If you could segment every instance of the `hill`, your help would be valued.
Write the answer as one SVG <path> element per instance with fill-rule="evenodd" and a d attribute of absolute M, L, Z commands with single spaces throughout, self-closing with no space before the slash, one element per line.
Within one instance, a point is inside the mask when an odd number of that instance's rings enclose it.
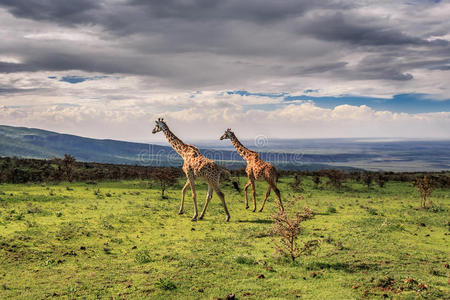
<path fill-rule="evenodd" d="M 15 156 L 25 158 L 39 158 L 62 157 L 66 154 L 71 154 L 79 161 L 107 163 L 164 166 L 182 166 L 182 160 L 171 147 L 151 144 L 128 142 L 106 139 L 95 139 L 31 128 L 0 125 L 0 156 Z M 271 162 L 283 169 L 306 169 L 315 170 L 333 167 L 328 163 L 341 163 L 343 169 L 353 169 L 345 166 L 346 162 L 357 159 L 358 160 L 368 159 L 374 156 L 373 154 L 312 154 L 304 155 L 296 153 L 263 152 L 259 153 L 263 159 Z M 205 156 L 221 162 L 231 168 L 239 168 L 244 166 L 244 162 L 236 152 L 231 150 L 200 149 Z"/>

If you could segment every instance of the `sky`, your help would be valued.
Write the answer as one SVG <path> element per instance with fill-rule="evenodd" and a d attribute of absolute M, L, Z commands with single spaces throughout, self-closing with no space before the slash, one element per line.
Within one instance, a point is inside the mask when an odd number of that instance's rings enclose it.
<path fill-rule="evenodd" d="M 172 130 L 183 140 L 218 139 L 226 128 L 232 128 L 237 136 L 248 139 L 263 136 L 269 138 L 323 138 L 358 137 L 450 138 L 450 1 L 412 0 L 399 1 L 337 0 L 306 1 L 298 0 L 168 0 L 164 1 L 122 0 L 0 0 L 0 124 L 31 127 L 97 138 L 108 138 L 132 141 L 163 141 L 162 135 L 151 135 L 155 118 L 164 117 Z"/>

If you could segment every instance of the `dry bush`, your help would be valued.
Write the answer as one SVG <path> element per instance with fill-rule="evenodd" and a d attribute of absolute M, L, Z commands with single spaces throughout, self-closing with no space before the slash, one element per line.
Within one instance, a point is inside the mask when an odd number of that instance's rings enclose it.
<path fill-rule="evenodd" d="M 431 179 L 426 176 L 422 177 L 424 178 L 419 178 L 415 180 L 414 184 L 416 187 L 420 195 L 421 205 L 421 207 L 426 208 L 427 200 L 432 207 L 432 203 L 430 199 L 427 198 L 431 195 L 431 194 L 433 190 L 433 183 L 432 179 Z"/>
<path fill-rule="evenodd" d="M 291 188 L 295 191 L 301 191 L 304 189 L 301 186 L 302 182 L 302 178 L 303 179 L 301 174 L 295 174 L 294 177 L 294 181 L 291 183 L 290 184 Z"/>
<path fill-rule="evenodd" d="M 273 236 L 279 236 L 279 240 L 274 240 L 275 250 L 285 256 L 290 258 L 293 261 L 300 256 L 309 254 L 319 246 L 319 240 L 311 240 L 304 243 L 302 247 L 299 247 L 297 241 L 303 230 L 301 223 L 314 217 L 313 211 L 309 208 L 305 207 L 303 212 L 296 212 L 294 217 L 290 218 L 285 211 L 282 211 L 273 216 L 275 223 L 272 229 Z"/>

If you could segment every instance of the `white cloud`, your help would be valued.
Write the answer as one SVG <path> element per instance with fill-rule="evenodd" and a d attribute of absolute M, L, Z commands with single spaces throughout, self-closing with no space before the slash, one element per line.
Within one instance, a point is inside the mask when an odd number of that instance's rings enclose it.
<path fill-rule="evenodd" d="M 217 1 L 211 6 L 201 5 L 202 1 L 187 1 L 151 2 L 133 5 L 126 1 L 104 1 L 100 4 L 88 1 L 48 3 L 33 3 L 19 0 L 0 3 L 0 123 L 31 126 L 95 137 L 141 140 L 159 137 L 151 136 L 152 118 L 165 115 L 181 134 L 194 138 L 213 138 L 225 128 L 234 126 L 245 137 L 264 134 L 274 137 L 336 137 L 359 136 L 448 137 L 449 113 L 403 114 L 375 110 L 367 106 L 338 105 L 334 108 L 324 108 L 312 102 L 298 100 L 287 104 L 281 98 L 229 95 L 225 91 L 241 90 L 275 93 L 286 92 L 292 95 L 303 95 L 305 90 L 314 90 L 306 95 L 313 97 L 347 95 L 391 99 L 393 95 L 416 93 L 435 100 L 450 101 L 449 39 L 450 25 L 450 4 L 447 0 L 436 4 L 431 1 L 287 1 L 283 4 L 276 1 Z M 102 77 L 76 84 L 58 81 L 64 76 Z"/>
<path fill-rule="evenodd" d="M 232 127 L 240 137 L 249 138 L 262 134 L 272 138 L 362 137 L 450 138 L 450 112 L 413 114 L 378 111 L 366 106 L 339 105 L 334 108 L 321 108 L 311 101 L 292 104 L 284 104 L 278 99 L 265 98 L 264 102 L 270 101 L 278 108 L 265 110 L 247 104 L 261 103 L 263 97 L 249 96 L 243 97 L 235 95 L 204 93 L 197 95 L 200 100 L 190 98 L 188 94 L 175 94 L 169 97 L 159 95 L 145 99 L 136 99 L 125 101 L 111 101 L 107 103 L 101 101 L 85 102 L 81 105 L 48 105 L 15 107 L 6 105 L 0 106 L 0 119 L 7 124 L 45 128 L 70 133 L 99 138 L 112 138 L 137 141 L 163 140 L 161 136 L 150 135 L 154 119 L 161 116 L 165 117 L 176 133 L 186 140 L 205 139 L 216 139 L 225 128 Z"/>

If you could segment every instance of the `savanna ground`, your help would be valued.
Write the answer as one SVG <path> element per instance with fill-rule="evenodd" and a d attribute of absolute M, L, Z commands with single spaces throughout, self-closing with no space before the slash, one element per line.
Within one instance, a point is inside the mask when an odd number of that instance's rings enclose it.
<path fill-rule="evenodd" d="M 244 209 L 243 196 L 228 186 L 223 187 L 232 219 L 228 224 L 218 197 L 214 195 L 204 220 L 191 223 L 192 201 L 188 190 L 184 215 L 177 215 L 182 182 L 167 191 L 167 199 L 162 199 L 157 185 L 141 181 L 99 182 L 96 186 L 80 183 L 0 185 L 0 299 L 77 298 L 100 298 L 209 299 L 224 298 L 233 292 L 237 299 L 352 299 L 386 297 L 405 299 L 428 298 L 449 298 L 449 224 L 450 194 L 448 189 L 436 189 L 431 196 L 435 207 L 428 210 L 418 208 L 420 204 L 417 191 L 410 183 L 388 182 L 384 188 L 374 187 L 368 188 L 359 183 L 346 182 L 340 191 L 323 184 L 315 188 L 310 178 L 304 178 L 303 191 L 294 191 L 290 186 L 293 177 L 282 177 L 279 184 L 285 203 L 299 196 L 305 195 L 288 208 L 290 213 L 301 210 L 305 205 L 317 213 L 314 219 L 303 223 L 305 230 L 299 242 L 320 238 L 321 246 L 313 255 L 299 257 L 294 263 L 275 252 L 270 231 L 273 225 L 272 216 L 277 210 L 272 194 L 263 213 L 253 213 Z M 197 192 L 201 209 L 206 193 L 206 184 L 197 182 Z M 265 192 L 266 183 L 257 183 L 258 209 Z M 246 182 L 246 178 L 240 178 L 241 186 Z"/>

